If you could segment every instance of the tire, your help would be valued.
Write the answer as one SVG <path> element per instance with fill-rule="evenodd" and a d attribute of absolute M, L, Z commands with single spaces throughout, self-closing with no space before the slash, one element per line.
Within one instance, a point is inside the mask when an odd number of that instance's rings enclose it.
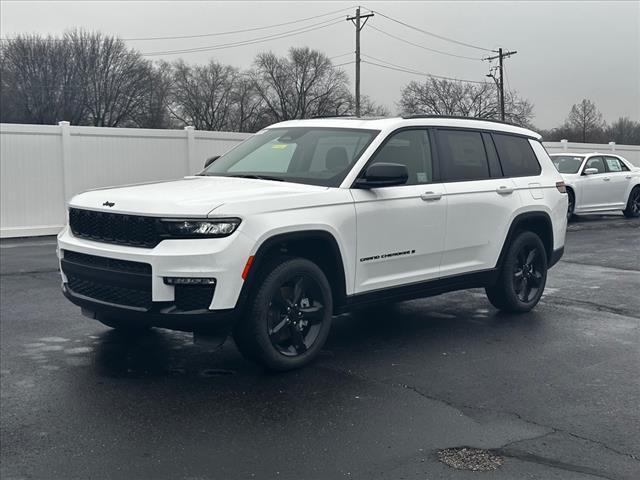
<path fill-rule="evenodd" d="M 299 368 L 307 364 L 315 358 L 326 341 L 331 325 L 333 303 L 330 285 L 322 270 L 315 263 L 303 258 L 289 258 L 285 257 L 270 263 L 259 276 L 257 286 L 250 298 L 246 312 L 234 328 L 233 334 L 235 343 L 244 357 L 274 371 L 284 371 Z"/>
<path fill-rule="evenodd" d="M 636 218 L 640 216 L 640 186 L 635 186 L 630 193 L 626 207 L 623 211 L 624 216 L 628 218 Z"/>
<path fill-rule="evenodd" d="M 489 301 L 497 308 L 503 311 L 513 313 L 526 313 L 535 307 L 543 293 L 547 276 L 547 253 L 539 236 L 529 231 L 522 231 L 515 236 L 508 249 L 496 284 L 485 289 Z"/>
<path fill-rule="evenodd" d="M 151 327 L 147 325 L 138 323 L 129 319 L 124 319 L 109 315 L 98 315 L 97 320 L 106 326 L 123 333 L 130 333 L 132 334 L 147 332 Z"/>
<path fill-rule="evenodd" d="M 570 221 L 574 215 L 575 205 L 575 196 L 574 192 L 570 189 L 567 189 L 568 200 L 567 221 Z"/>

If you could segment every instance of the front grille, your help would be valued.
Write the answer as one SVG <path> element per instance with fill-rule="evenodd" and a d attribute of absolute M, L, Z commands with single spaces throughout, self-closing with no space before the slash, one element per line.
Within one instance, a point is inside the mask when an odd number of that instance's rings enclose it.
<path fill-rule="evenodd" d="M 177 285 L 175 288 L 175 303 L 178 309 L 183 310 L 193 310 L 208 309 L 212 301 L 214 290 L 214 286 L 208 285 L 197 286 L 191 285 Z"/>
<path fill-rule="evenodd" d="M 150 289 L 137 289 L 119 286 L 110 285 L 98 282 L 72 274 L 67 273 L 68 287 L 72 292 L 87 297 L 101 301 L 126 306 L 148 309 L 152 306 L 152 297 Z"/>
<path fill-rule="evenodd" d="M 114 271 L 144 274 L 151 275 L 151 265 L 146 263 L 136 262 L 85 254 L 68 250 L 64 250 L 63 255 L 65 260 L 81 265 L 106 269 Z"/>
<path fill-rule="evenodd" d="M 161 240 L 158 230 L 158 219 L 153 217 L 130 215 L 69 208 L 69 222 L 71 230 L 75 236 L 101 242 L 148 248 L 154 248 Z"/>

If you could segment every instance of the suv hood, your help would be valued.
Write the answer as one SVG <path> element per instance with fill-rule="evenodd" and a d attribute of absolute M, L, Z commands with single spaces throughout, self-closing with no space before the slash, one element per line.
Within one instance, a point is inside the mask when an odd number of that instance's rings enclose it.
<path fill-rule="evenodd" d="M 100 211 L 157 216 L 186 217 L 206 217 L 215 209 L 228 202 L 250 199 L 254 201 L 258 201 L 280 197 L 288 197 L 323 191 L 326 187 L 308 185 L 286 182 L 229 177 L 195 176 L 173 181 L 158 182 L 92 190 L 77 195 L 69 201 L 69 206 Z"/>

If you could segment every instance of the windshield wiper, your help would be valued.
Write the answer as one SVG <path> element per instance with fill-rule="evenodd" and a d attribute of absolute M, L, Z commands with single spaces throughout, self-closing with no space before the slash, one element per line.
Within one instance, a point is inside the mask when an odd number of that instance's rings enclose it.
<path fill-rule="evenodd" d="M 246 178 L 255 179 L 266 180 L 279 181 L 284 182 L 285 180 L 281 178 L 272 176 L 265 175 L 251 174 L 234 174 L 230 175 L 226 175 L 224 176 L 239 178 Z"/>

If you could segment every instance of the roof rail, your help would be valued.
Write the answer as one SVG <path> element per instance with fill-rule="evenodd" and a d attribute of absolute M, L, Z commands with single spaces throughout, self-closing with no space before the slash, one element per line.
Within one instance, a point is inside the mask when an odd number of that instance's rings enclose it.
<path fill-rule="evenodd" d="M 403 115 L 402 118 L 405 119 L 418 119 L 422 118 L 441 119 L 452 119 L 469 120 L 473 120 L 489 122 L 507 125 L 522 128 L 527 128 L 512 123 L 494 119 L 473 117 L 457 116 L 442 115 L 424 114 L 414 114 L 410 115 Z"/>

